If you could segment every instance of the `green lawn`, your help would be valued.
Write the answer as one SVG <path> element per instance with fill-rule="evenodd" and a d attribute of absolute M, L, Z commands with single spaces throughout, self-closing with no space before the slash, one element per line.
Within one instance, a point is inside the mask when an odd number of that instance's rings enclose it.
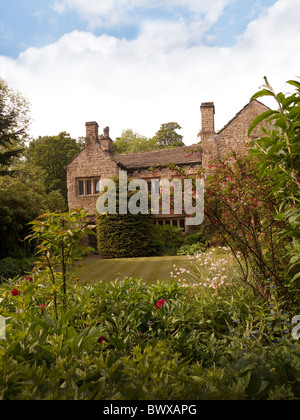
<path fill-rule="evenodd" d="M 158 257 L 136 258 L 104 259 L 102 259 L 98 256 L 91 256 L 82 261 L 78 266 L 74 274 L 83 282 L 94 283 L 101 280 L 108 281 L 112 281 L 118 278 L 120 280 L 126 277 L 141 277 L 145 283 L 151 283 L 156 282 L 156 280 L 166 281 L 170 280 L 170 273 L 173 269 L 173 264 L 175 264 L 179 267 L 188 267 L 190 263 L 187 256 L 168 256 Z"/>

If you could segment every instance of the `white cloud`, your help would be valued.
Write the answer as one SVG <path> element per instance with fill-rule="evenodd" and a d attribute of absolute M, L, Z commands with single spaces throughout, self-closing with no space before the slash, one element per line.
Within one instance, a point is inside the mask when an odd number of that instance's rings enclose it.
<path fill-rule="evenodd" d="M 75 137 L 85 135 L 85 121 L 98 121 L 100 127 L 110 126 L 112 139 L 119 136 L 123 129 L 130 128 L 146 136 L 153 136 L 163 122 L 176 121 L 183 127 L 182 134 L 187 145 L 195 142 L 197 133 L 200 128 L 200 103 L 214 100 L 216 107 L 216 129 L 222 128 L 249 100 L 251 96 L 263 82 L 263 75 L 267 76 L 276 89 L 288 90 L 284 82 L 299 75 L 300 61 L 298 50 L 300 43 L 299 23 L 300 15 L 300 0 L 279 0 L 268 12 L 252 22 L 233 48 L 219 48 L 200 45 L 191 46 L 189 28 L 185 21 L 169 22 L 144 22 L 139 36 L 131 41 L 106 35 L 96 36 L 88 32 L 75 31 L 65 35 L 55 43 L 43 48 L 29 48 L 15 60 L 0 56 L 0 75 L 14 88 L 24 93 L 31 100 L 33 121 L 32 136 L 56 134 L 64 129 Z"/>

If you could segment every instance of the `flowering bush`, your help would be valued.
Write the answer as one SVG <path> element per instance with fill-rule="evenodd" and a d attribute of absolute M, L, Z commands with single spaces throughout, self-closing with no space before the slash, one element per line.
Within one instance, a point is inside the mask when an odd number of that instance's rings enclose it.
<path fill-rule="evenodd" d="M 205 253 L 199 253 L 189 256 L 190 266 L 188 269 L 174 265 L 173 270 L 170 274 L 172 278 L 176 279 L 185 287 L 190 286 L 194 287 L 211 288 L 218 292 L 219 287 L 233 284 L 233 280 L 238 281 L 240 274 L 239 266 L 237 265 L 232 256 L 228 247 L 223 247 L 219 246 L 216 248 L 212 248 Z M 220 250 L 224 255 L 224 257 L 220 258 Z"/>
<path fill-rule="evenodd" d="M 267 300 L 271 298 L 270 290 L 267 286 L 270 280 L 276 286 L 278 297 L 292 303 L 293 299 L 290 293 L 290 278 L 285 268 L 288 263 L 288 243 L 282 243 L 277 234 L 282 228 L 282 224 L 273 217 L 278 211 L 278 202 L 272 194 L 270 184 L 265 182 L 259 177 L 256 167 L 256 162 L 254 158 L 249 156 L 240 156 L 233 153 L 227 158 L 219 161 L 212 158 L 211 165 L 214 170 L 212 175 L 207 179 L 206 190 L 205 215 L 216 228 L 218 233 L 224 242 L 231 250 L 240 268 L 241 277 L 245 283 L 253 289 L 256 294 Z"/>

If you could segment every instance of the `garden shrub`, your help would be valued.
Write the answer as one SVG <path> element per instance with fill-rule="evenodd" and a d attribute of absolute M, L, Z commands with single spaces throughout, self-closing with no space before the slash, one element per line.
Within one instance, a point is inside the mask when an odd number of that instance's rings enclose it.
<path fill-rule="evenodd" d="M 158 282 L 149 286 L 131 278 L 110 283 L 99 282 L 92 285 L 72 284 L 66 311 L 60 305 L 58 318 L 55 317 L 52 299 L 48 300 L 47 279 L 36 273 L 31 278 L 8 281 L 1 285 L 0 315 L 6 319 L 6 339 L 0 339 L 0 398 L 4 400 L 37 399 L 65 400 L 69 399 L 94 400 L 148 400 L 259 399 L 300 399 L 300 343 L 291 339 L 291 328 L 289 315 L 282 312 L 280 306 L 266 304 L 263 300 L 255 299 L 251 290 L 244 287 L 234 285 L 219 289 L 217 294 L 195 287 L 184 287 L 174 280 L 167 283 Z"/>
<path fill-rule="evenodd" d="M 203 252 L 205 249 L 205 245 L 201 243 L 195 243 L 193 244 L 185 244 L 180 247 L 177 251 L 177 255 L 194 255 L 198 253 Z"/>
<path fill-rule="evenodd" d="M 98 251 L 101 256 L 108 258 L 143 257 L 152 255 L 152 242 L 154 234 L 154 224 L 152 214 L 119 214 L 119 179 L 117 176 L 114 180 L 116 187 L 117 203 L 116 208 L 117 214 L 101 214 L 97 213 L 97 229 Z M 127 193 L 127 202 L 134 193 L 135 195 L 135 191 Z M 128 183 L 131 181 L 128 178 Z"/>
<path fill-rule="evenodd" d="M 144 257 L 147 256 L 152 255 L 152 242 L 154 227 L 152 217 L 151 215 L 141 215 L 143 214 L 133 215 L 129 214 L 125 215 L 120 215 L 97 215 L 97 225 L 98 251 L 100 255 L 106 258 Z"/>
<path fill-rule="evenodd" d="M 0 282 L 2 280 L 1 279 L 14 278 L 12 277 L 20 276 L 31 271 L 34 265 L 34 258 L 32 257 L 16 258 L 11 257 L 7 257 L 0 260 Z"/>
<path fill-rule="evenodd" d="M 153 250 L 153 255 L 176 255 L 178 248 L 183 244 L 184 240 L 183 230 L 182 228 L 178 228 L 174 226 L 168 225 L 159 225 L 154 227 L 154 234 L 151 246 Z"/>
<path fill-rule="evenodd" d="M 205 249 L 205 242 L 202 241 L 203 237 L 202 232 L 197 232 L 185 234 L 182 245 L 178 248 L 177 253 L 177 255 L 193 255 L 197 253 L 203 252 Z"/>

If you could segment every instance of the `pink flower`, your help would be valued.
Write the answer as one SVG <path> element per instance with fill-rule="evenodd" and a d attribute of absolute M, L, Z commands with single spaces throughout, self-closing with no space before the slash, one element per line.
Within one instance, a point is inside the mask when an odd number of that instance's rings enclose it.
<path fill-rule="evenodd" d="M 11 292 L 12 295 L 15 296 L 19 295 L 21 292 L 19 290 L 15 289 L 14 288 Z"/>
<path fill-rule="evenodd" d="M 103 336 L 102 336 L 98 338 L 97 342 L 100 344 L 101 344 L 106 341 L 105 337 Z"/>
<path fill-rule="evenodd" d="M 42 304 L 39 304 L 39 305 L 41 308 L 42 312 L 44 312 L 46 308 L 46 305 Z"/>
<path fill-rule="evenodd" d="M 165 301 L 166 302 L 168 301 L 164 299 L 159 300 L 156 304 L 156 306 L 158 309 L 162 309 L 161 308 Z"/>
<path fill-rule="evenodd" d="M 26 277 L 26 281 L 33 281 L 33 278 L 31 277 Z"/>

